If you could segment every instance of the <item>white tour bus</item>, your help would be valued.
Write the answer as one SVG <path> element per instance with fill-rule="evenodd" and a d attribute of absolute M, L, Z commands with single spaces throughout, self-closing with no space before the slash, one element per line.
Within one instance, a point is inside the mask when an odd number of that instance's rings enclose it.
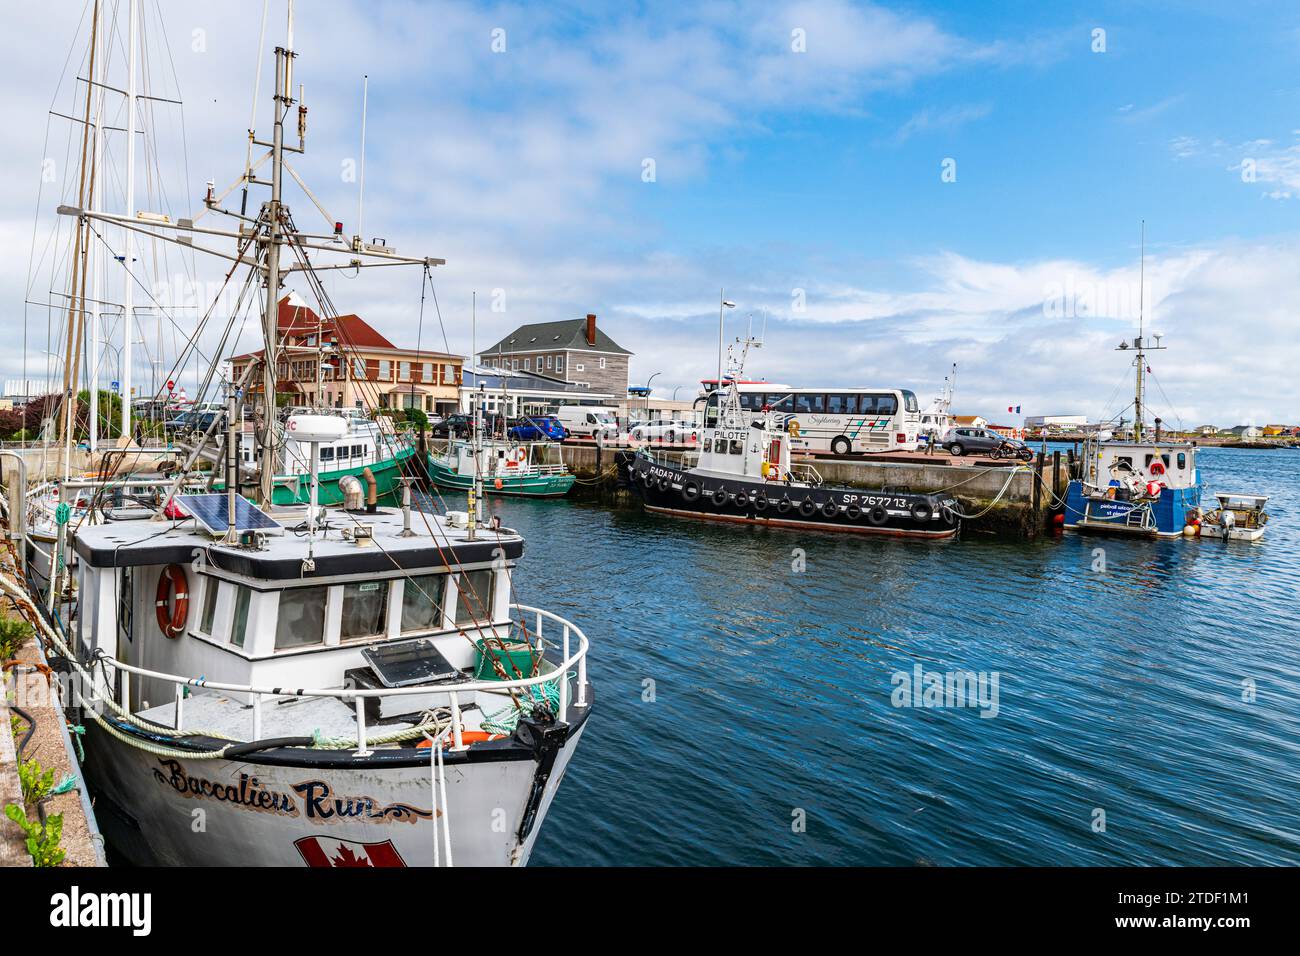
<path fill-rule="evenodd" d="M 921 414 L 916 396 L 911 390 L 883 388 L 797 388 L 769 383 L 742 383 L 738 385 L 742 407 L 756 412 L 767 406 L 786 416 L 786 421 L 796 425 L 797 435 L 791 434 L 791 448 L 843 454 L 917 449 Z M 716 417 L 716 396 L 710 391 L 705 413 L 708 428 L 710 415 Z M 711 383 L 705 382 L 706 391 Z"/>

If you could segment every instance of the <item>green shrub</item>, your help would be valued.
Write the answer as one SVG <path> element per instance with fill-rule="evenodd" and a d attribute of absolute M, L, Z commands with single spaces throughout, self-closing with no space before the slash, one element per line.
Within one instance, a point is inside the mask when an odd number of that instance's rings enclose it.
<path fill-rule="evenodd" d="M 18 769 L 24 803 L 28 805 L 33 805 L 48 797 L 53 788 L 55 769 L 44 770 L 34 758 L 19 762 Z"/>
<path fill-rule="evenodd" d="M 62 814 L 55 814 L 48 817 L 45 824 L 29 820 L 24 810 L 16 804 L 9 804 L 5 809 L 6 815 L 26 833 L 26 847 L 36 867 L 57 867 L 62 863 L 67 852 L 58 846 L 61 841 L 63 821 Z"/>
<path fill-rule="evenodd" d="M 31 625 L 20 619 L 12 618 L 0 619 L 0 661 L 12 659 L 21 647 L 26 644 L 33 632 Z"/>

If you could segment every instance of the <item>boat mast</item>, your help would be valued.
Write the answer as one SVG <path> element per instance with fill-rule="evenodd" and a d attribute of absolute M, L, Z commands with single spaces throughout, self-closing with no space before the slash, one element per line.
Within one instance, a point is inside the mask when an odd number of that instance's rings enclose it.
<path fill-rule="evenodd" d="M 99 436 L 98 431 L 99 403 L 100 323 L 103 289 L 102 260 L 102 247 L 98 243 L 91 249 L 92 289 L 93 306 L 90 315 L 90 350 L 88 436 L 88 448 L 92 456 L 97 453 Z M 103 154 L 103 128 L 102 124 L 104 97 L 102 86 L 96 97 L 93 130 L 93 152 L 95 162 L 92 173 L 91 200 L 92 210 L 100 208 L 103 204 L 101 189 L 103 180 L 100 164 Z M 95 54 L 100 63 L 101 76 L 106 74 L 102 64 L 103 41 L 101 36 L 99 53 Z M 93 72 L 89 78 L 93 84 L 94 77 Z M 96 17 L 98 17 L 98 4 L 96 4 Z"/>
<path fill-rule="evenodd" d="M 265 208 L 265 218 L 269 231 L 266 241 L 266 293 L 263 320 L 264 353 L 263 368 L 264 423 L 259 481 L 260 498 L 263 504 L 271 503 L 277 459 L 277 433 L 276 369 L 278 342 L 278 308 L 280 289 L 280 249 L 284 242 L 281 226 L 282 213 L 283 141 L 284 116 L 292 103 L 292 82 L 293 2 L 289 0 L 288 9 L 286 47 L 275 47 L 276 64 L 273 137 L 271 147 L 271 197 Z"/>
<path fill-rule="evenodd" d="M 1142 219 L 1140 230 L 1140 270 L 1139 293 L 1139 334 L 1135 341 L 1138 350 L 1135 399 L 1134 441 L 1142 441 L 1143 415 L 1142 408 L 1145 362 L 1145 355 L 1143 350 L 1144 318 L 1144 277 L 1145 223 Z"/>
<path fill-rule="evenodd" d="M 81 335 L 85 319 L 86 257 L 90 233 L 89 223 L 78 221 L 70 279 L 63 385 L 63 404 L 60 410 L 63 430 L 62 477 L 66 481 L 71 475 L 71 450 L 76 429 L 77 385 L 82 353 Z M 89 137 L 91 122 L 91 108 L 99 23 L 98 4 L 96 0 L 92 21 L 88 77 L 83 121 L 78 196 L 79 206 L 87 202 L 87 178 L 90 174 L 92 192 L 89 198 L 93 204 L 93 170 L 95 162 Z M 50 584 L 53 588 L 54 576 L 52 571 Z"/>
<path fill-rule="evenodd" d="M 127 445 L 131 440 L 132 369 L 133 301 L 134 295 L 132 271 L 134 260 L 134 231 L 128 227 L 123 229 L 124 248 L 123 253 L 124 270 L 122 367 L 121 371 L 122 413 L 120 435 L 120 444 Z M 125 208 L 124 213 L 127 220 L 135 219 L 135 159 L 137 75 L 138 17 L 138 0 L 128 0 L 129 12 L 128 45 L 128 75 L 126 99 L 127 120 Z"/>

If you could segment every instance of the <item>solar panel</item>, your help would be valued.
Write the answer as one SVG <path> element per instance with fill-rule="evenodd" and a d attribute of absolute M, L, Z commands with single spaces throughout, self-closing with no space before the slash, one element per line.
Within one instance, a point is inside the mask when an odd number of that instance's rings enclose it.
<path fill-rule="evenodd" d="M 179 495 L 174 500 L 187 513 L 192 516 L 212 534 L 225 534 L 229 523 L 228 496 L 224 493 Z M 237 532 L 252 531 L 283 531 L 281 525 L 243 496 L 235 494 L 235 523 Z"/>

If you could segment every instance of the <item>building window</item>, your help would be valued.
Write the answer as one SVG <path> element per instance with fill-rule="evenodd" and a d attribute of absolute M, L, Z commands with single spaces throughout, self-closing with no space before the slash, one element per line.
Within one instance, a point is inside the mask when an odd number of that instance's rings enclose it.
<path fill-rule="evenodd" d="M 573 366 L 573 371 L 577 372 L 581 372 L 585 371 L 585 366 L 583 363 L 579 363 Z"/>
<path fill-rule="evenodd" d="M 424 382 L 429 383 L 434 382 L 434 367 L 432 362 L 424 362 L 422 365 L 422 378 Z"/>
<path fill-rule="evenodd" d="M 345 584 L 342 590 L 342 609 L 340 625 L 340 639 L 347 640 L 372 637 L 384 634 L 386 630 L 386 613 L 388 601 L 388 581 L 370 581 Z"/>
<path fill-rule="evenodd" d="M 409 381 L 411 377 L 411 361 L 401 361 L 399 364 L 399 380 L 404 381 Z"/>
<path fill-rule="evenodd" d="M 606 359 L 602 356 L 599 360 L 599 369 L 606 369 Z"/>
<path fill-rule="evenodd" d="M 530 358 L 523 358 L 523 370 L 528 371 L 530 370 Z"/>
<path fill-rule="evenodd" d="M 380 380 L 387 381 L 391 379 L 391 362 L 382 358 L 378 363 L 378 373 Z"/>
<path fill-rule="evenodd" d="M 325 586 L 290 588 L 283 590 L 280 595 L 279 612 L 276 626 L 275 649 L 279 650 L 323 644 L 328 590 Z"/>
<path fill-rule="evenodd" d="M 406 632 L 432 630 L 440 630 L 443 626 L 443 592 L 446 575 L 425 575 L 410 578 L 405 582 L 402 603 L 401 631 Z"/>
<path fill-rule="evenodd" d="M 364 360 L 358 357 L 353 359 L 352 363 L 353 371 L 353 377 L 356 379 L 364 379 L 367 377 L 366 370 L 366 364 Z"/>
<path fill-rule="evenodd" d="M 556 356 L 556 371 L 563 371 L 563 364 L 564 360 L 562 356 Z"/>

